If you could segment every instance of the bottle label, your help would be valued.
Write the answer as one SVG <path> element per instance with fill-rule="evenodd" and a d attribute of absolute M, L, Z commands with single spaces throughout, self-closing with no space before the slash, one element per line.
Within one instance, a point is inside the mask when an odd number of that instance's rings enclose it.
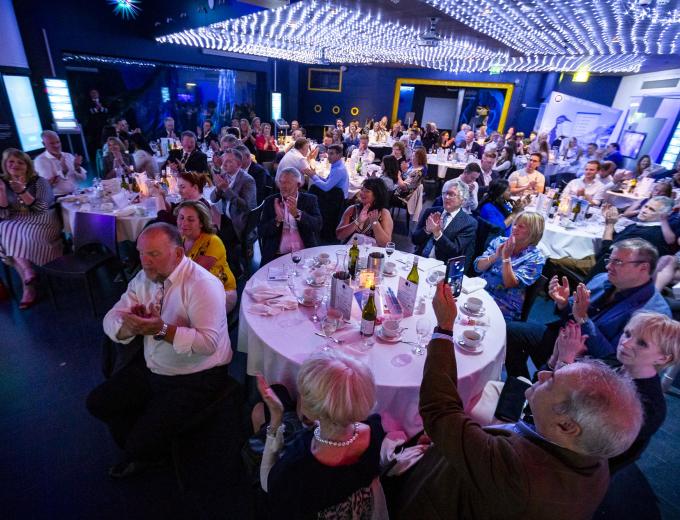
<path fill-rule="evenodd" d="M 370 336 L 374 335 L 375 321 L 362 319 L 360 329 L 360 334 L 363 336 Z"/>

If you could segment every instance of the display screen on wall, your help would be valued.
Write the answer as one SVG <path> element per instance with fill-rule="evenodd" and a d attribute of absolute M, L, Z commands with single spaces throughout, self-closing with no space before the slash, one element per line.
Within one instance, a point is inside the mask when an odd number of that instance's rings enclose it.
<path fill-rule="evenodd" d="M 647 135 L 646 133 L 630 131 L 624 131 L 619 139 L 620 143 L 620 151 L 623 156 L 628 158 L 635 159 L 637 158 L 641 148 Z"/>
<path fill-rule="evenodd" d="M 271 92 L 271 102 L 272 120 L 275 121 L 282 119 L 282 98 L 280 92 Z"/>
<path fill-rule="evenodd" d="M 315 91 L 340 92 L 342 91 L 342 69 L 328 69 L 310 68 L 308 71 L 308 90 Z"/>
<path fill-rule="evenodd" d="M 55 79 L 45 78 L 45 85 L 52 114 L 57 131 L 77 131 L 78 125 L 74 113 L 67 81 L 62 79 Z"/>
<path fill-rule="evenodd" d="M 3 75 L 3 80 L 13 116 L 17 134 L 18 134 L 22 150 L 28 152 L 42 148 L 41 138 L 40 136 L 42 129 L 34 97 L 29 78 L 25 76 L 15 76 Z"/>

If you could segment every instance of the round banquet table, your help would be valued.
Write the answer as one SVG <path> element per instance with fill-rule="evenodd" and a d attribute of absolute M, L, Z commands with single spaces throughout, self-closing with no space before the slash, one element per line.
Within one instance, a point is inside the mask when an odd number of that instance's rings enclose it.
<path fill-rule="evenodd" d="M 461 173 L 467 165 L 467 163 L 452 161 L 441 160 L 437 158 L 436 154 L 428 154 L 428 165 L 432 165 L 437 167 L 437 174 L 438 178 L 443 179 L 447 178 L 447 173 L 449 169 L 454 171 L 454 175 L 459 172 Z"/>
<path fill-rule="evenodd" d="M 155 208 L 144 216 L 140 216 L 136 214 L 130 215 L 119 214 L 117 211 L 109 211 L 93 210 L 88 203 L 79 205 L 71 202 L 61 202 L 61 209 L 65 233 L 72 233 L 75 222 L 75 216 L 78 211 L 110 215 L 116 216 L 116 233 L 118 242 L 129 241 L 135 241 L 148 222 L 154 219 L 156 216 Z"/>
<path fill-rule="evenodd" d="M 594 254 L 599 250 L 603 235 L 604 225 L 595 223 L 591 224 L 589 223 L 585 226 L 575 226 L 571 228 L 566 228 L 553 222 L 546 221 L 543 236 L 538 245 L 539 249 L 549 258 L 558 259 L 568 257 L 576 259 L 581 259 Z"/>
<path fill-rule="evenodd" d="M 239 321 L 238 350 L 247 354 L 247 372 L 250 376 L 262 372 L 270 383 L 282 383 L 294 392 L 297 373 L 302 362 L 325 343 L 325 339 L 314 334 L 320 327 L 311 321 L 313 309 L 301 306 L 294 310 L 286 310 L 275 316 L 263 316 L 248 311 L 255 303 L 247 290 L 254 285 L 266 283 L 285 294 L 287 288 L 287 281 L 267 282 L 269 268 L 291 265 L 290 255 L 285 255 L 269 263 L 254 274 L 248 282 L 242 296 Z M 334 347 L 367 363 L 373 371 L 377 389 L 377 402 L 375 411 L 381 414 L 383 424 L 387 431 L 402 430 L 410 436 L 423 429 L 418 409 L 419 393 L 425 357 L 412 354 L 411 345 L 404 343 L 386 343 L 375 337 L 373 348 L 361 352 L 362 341 L 358 331 L 361 310 L 354 299 L 351 323 L 343 326 L 333 336 L 346 342 Z M 506 325 L 500 310 L 490 295 L 482 289 L 471 294 L 483 300 L 487 325 L 479 328 L 485 333 L 482 353 L 468 354 L 453 346 L 458 364 L 458 389 L 466 406 L 474 403 L 488 381 L 500 379 L 505 352 Z M 391 258 L 397 265 L 397 276 L 383 278 L 383 286 L 392 288 L 396 295 L 399 277 L 407 274 L 400 261 L 411 267 L 412 255 L 396 251 Z M 421 282 L 418 289 L 418 299 L 432 289 L 425 281 L 427 269 L 442 263 L 434 259 L 421 258 L 419 262 Z M 406 341 L 417 341 L 416 322 L 424 315 L 416 314 L 402 320 L 402 327 L 409 327 L 402 335 Z M 333 262 L 335 258 L 334 251 L 348 246 L 323 246 L 304 250 L 303 257 L 310 258 L 323 252 L 329 253 Z M 434 327 L 436 322 L 431 303 L 427 299 L 425 315 Z M 459 337 L 464 330 L 471 327 L 456 323 L 453 337 Z M 465 302 L 469 296 L 462 294 L 459 298 L 459 306 Z M 374 246 L 370 251 L 385 250 Z M 459 310 L 458 321 L 464 316 Z M 300 263 L 298 271 L 305 272 Z M 320 307 L 319 312 L 323 316 L 324 309 Z"/>

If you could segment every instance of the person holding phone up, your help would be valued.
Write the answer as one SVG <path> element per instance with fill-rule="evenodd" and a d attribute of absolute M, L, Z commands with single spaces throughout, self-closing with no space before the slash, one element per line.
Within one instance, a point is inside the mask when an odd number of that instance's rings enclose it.
<path fill-rule="evenodd" d="M 515 220 L 509 237 L 498 237 L 492 241 L 486 251 L 474 261 L 474 268 L 487 282 L 486 289 L 493 297 L 507 321 L 515 321 L 520 319 L 524 302 L 526 288 L 533 284 L 540 276 L 546 259 L 543 253 L 536 247 L 542 237 L 544 229 L 544 219 L 539 213 L 529 212 L 523 212 Z"/>

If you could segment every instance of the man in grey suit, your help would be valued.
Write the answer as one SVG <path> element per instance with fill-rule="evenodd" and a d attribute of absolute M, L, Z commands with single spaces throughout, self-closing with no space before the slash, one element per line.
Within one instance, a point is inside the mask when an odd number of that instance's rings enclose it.
<path fill-rule="evenodd" d="M 240 245 L 245 227 L 249 211 L 256 207 L 256 184 L 254 179 L 240 167 L 243 159 L 241 151 L 234 149 L 227 149 L 222 156 L 221 173 L 214 176 L 215 189 L 211 195 L 211 201 L 216 204 L 222 218 L 221 226 L 219 234 L 226 246 L 230 265 L 238 265 L 238 256 L 236 252 Z"/>

